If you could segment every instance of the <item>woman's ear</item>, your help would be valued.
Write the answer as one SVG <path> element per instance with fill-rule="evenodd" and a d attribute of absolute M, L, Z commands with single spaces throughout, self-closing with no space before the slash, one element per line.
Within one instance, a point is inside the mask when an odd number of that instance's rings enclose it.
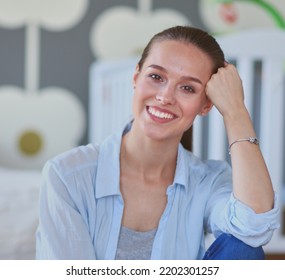
<path fill-rule="evenodd" d="M 133 75 L 133 88 L 137 87 L 136 86 L 136 82 L 140 71 L 139 70 L 139 65 L 136 65 L 136 68 Z"/>
<path fill-rule="evenodd" d="M 199 114 L 201 116 L 205 116 L 209 113 L 213 106 L 213 104 L 209 98 L 207 98 L 204 105 L 203 106 Z"/>

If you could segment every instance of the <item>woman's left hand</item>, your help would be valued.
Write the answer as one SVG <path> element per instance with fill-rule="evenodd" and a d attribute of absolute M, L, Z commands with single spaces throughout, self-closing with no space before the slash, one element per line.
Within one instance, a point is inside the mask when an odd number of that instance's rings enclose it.
<path fill-rule="evenodd" d="M 225 66 L 218 69 L 218 72 L 212 75 L 206 86 L 206 94 L 222 115 L 224 117 L 230 114 L 234 114 L 238 110 L 245 109 L 243 89 L 242 82 L 237 70 L 234 65 L 225 62 Z"/>

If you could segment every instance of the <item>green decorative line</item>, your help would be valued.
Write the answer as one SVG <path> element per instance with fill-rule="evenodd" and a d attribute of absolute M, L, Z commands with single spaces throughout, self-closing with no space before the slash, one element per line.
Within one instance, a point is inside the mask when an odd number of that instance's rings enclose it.
<path fill-rule="evenodd" d="M 250 2 L 254 4 L 258 5 L 269 13 L 274 20 L 277 26 L 281 28 L 285 29 L 285 19 L 279 11 L 273 5 L 268 3 L 268 2 L 261 0 L 216 0 L 217 2 L 225 4 L 230 4 L 236 2 Z"/>

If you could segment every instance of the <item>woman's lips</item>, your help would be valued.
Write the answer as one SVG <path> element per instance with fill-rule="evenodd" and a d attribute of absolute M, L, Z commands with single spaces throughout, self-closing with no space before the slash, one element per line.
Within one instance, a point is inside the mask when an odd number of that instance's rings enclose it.
<path fill-rule="evenodd" d="M 176 115 L 169 111 L 155 106 L 147 106 L 147 111 L 151 116 L 156 118 L 157 119 L 168 121 L 168 120 L 172 120 L 177 117 Z"/>

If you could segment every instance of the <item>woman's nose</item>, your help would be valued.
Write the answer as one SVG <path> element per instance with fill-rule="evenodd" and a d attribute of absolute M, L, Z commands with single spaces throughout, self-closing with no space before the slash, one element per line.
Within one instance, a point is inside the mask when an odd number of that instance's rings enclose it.
<path fill-rule="evenodd" d="M 164 87 L 163 89 L 159 91 L 155 97 L 156 100 L 163 105 L 172 104 L 174 104 L 176 100 L 175 99 L 175 90 L 170 87 Z"/>

